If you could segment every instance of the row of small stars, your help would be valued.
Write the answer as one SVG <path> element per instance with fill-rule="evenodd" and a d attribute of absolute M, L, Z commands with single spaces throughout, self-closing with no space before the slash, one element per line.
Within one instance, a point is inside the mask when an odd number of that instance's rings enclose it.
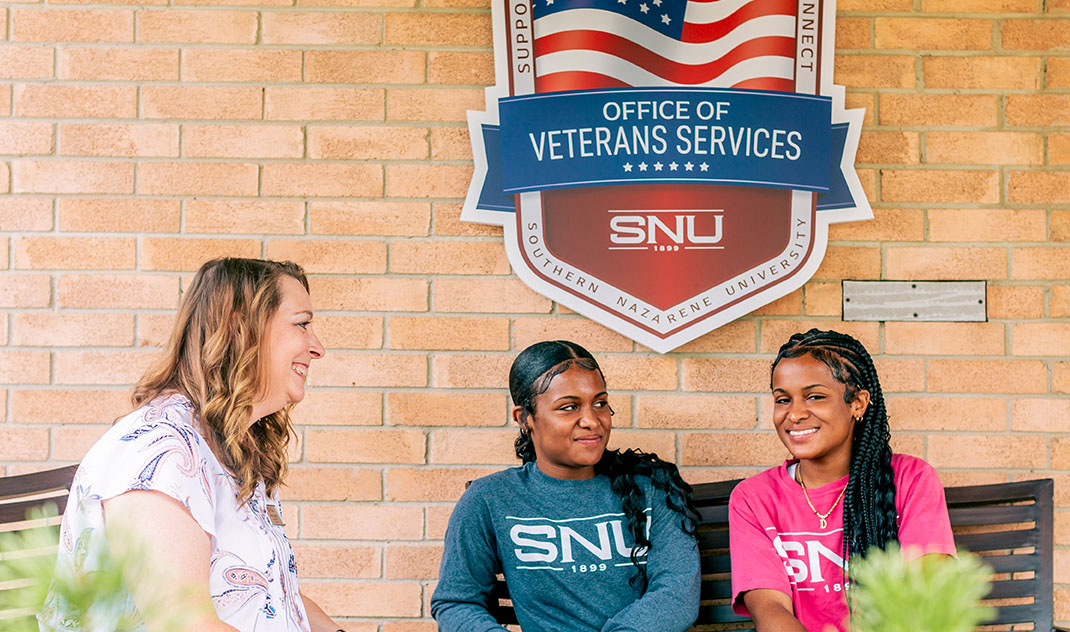
<path fill-rule="evenodd" d="M 639 5 L 640 11 L 644 14 L 648 13 L 650 9 L 648 4 L 645 2 Z M 672 22 L 667 14 L 663 14 L 660 19 L 664 24 L 668 25 Z M 653 4 L 658 7 L 662 5 L 663 0 L 653 0 Z M 617 0 L 619 4 L 626 4 L 628 0 Z M 551 5 L 554 0 L 547 0 L 547 4 Z"/>
<path fill-rule="evenodd" d="M 648 167 L 652 166 L 655 171 L 662 171 L 666 165 L 660 162 L 649 165 L 643 161 L 636 165 L 640 171 L 647 171 Z M 667 165 L 670 171 L 677 171 L 681 165 L 674 161 Z M 698 164 L 700 171 L 705 172 L 709 170 L 709 164 L 705 162 Z M 630 163 L 623 163 L 624 172 L 632 172 L 634 166 Z M 693 171 L 695 164 L 688 162 L 682 165 L 686 171 Z"/>

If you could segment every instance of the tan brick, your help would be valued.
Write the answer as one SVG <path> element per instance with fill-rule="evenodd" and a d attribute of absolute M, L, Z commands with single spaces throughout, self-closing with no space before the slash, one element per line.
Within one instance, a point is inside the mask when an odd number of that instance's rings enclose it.
<path fill-rule="evenodd" d="M 488 52 L 429 51 L 428 56 L 428 82 L 433 84 L 472 85 L 489 85 L 494 83 L 494 75 L 493 54 Z"/>
<path fill-rule="evenodd" d="M 306 434 L 305 450 L 306 458 L 311 462 L 382 463 L 407 463 L 420 464 L 425 463 L 426 437 L 423 432 L 415 430 L 385 429 L 341 429 L 315 430 L 309 429 Z"/>
<path fill-rule="evenodd" d="M 481 392 L 471 393 L 462 393 L 423 391 L 406 392 L 390 392 L 386 394 L 387 418 L 392 426 L 407 425 L 418 426 L 499 426 L 508 423 L 510 403 L 500 392 L 492 393 Z"/>
<path fill-rule="evenodd" d="M 473 354 L 436 354 L 432 360 L 432 386 L 443 388 L 504 388 L 507 384 L 507 378 L 513 357 L 509 354 Z"/>
<path fill-rule="evenodd" d="M 60 146 L 60 154 L 70 156 L 95 156 L 132 157 L 136 156 L 157 157 L 177 157 L 179 152 L 179 134 L 178 125 L 146 123 L 142 124 L 106 124 L 62 123 L 59 130 Z"/>
<path fill-rule="evenodd" d="M 330 315 L 332 316 L 318 316 L 315 320 L 315 330 L 318 336 L 325 346 L 329 348 L 354 349 L 378 349 L 383 347 L 384 326 L 382 317 L 377 317 Z"/>
<path fill-rule="evenodd" d="M 380 577 L 382 571 L 380 558 L 381 554 L 379 547 L 366 546 L 314 544 L 294 541 L 293 546 L 301 578 L 339 578 L 376 579 Z"/>
<path fill-rule="evenodd" d="M 316 83 L 373 83 L 382 84 L 399 83 L 404 84 L 423 83 L 426 71 L 426 54 L 422 51 L 390 50 L 362 50 L 356 51 L 310 50 L 305 53 L 305 81 Z"/>
<path fill-rule="evenodd" d="M 1006 121 L 1008 125 L 1036 127 L 1045 126 L 1065 126 L 1070 125 L 1070 95 L 1058 94 L 1016 94 L 1006 96 Z"/>
<path fill-rule="evenodd" d="M 137 87 L 124 85 L 114 86 L 103 85 L 92 86 L 45 84 L 15 85 L 15 110 L 18 116 L 48 118 L 131 118 L 136 116 Z"/>
<path fill-rule="evenodd" d="M 635 449 L 654 454 L 667 461 L 672 462 L 677 462 L 676 438 L 673 432 L 656 432 L 648 430 L 616 429 L 612 432 L 608 445 L 608 449 L 618 449 L 622 450 Z"/>
<path fill-rule="evenodd" d="M 96 162 L 45 160 L 15 160 L 12 169 L 12 191 L 18 193 L 132 193 L 134 178 L 132 162 Z"/>
<path fill-rule="evenodd" d="M 50 354 L 45 351 L 12 350 L 0 349 L 0 383 L 25 385 L 34 384 L 47 384 L 50 380 Z"/>
<path fill-rule="evenodd" d="M 1028 171 L 1012 171 L 1009 176 L 1008 199 L 1012 202 L 1030 204 L 1065 204 L 1070 203 L 1070 171 L 1056 172 Z"/>
<path fill-rule="evenodd" d="M 692 465 L 716 466 L 733 465 L 749 465 L 770 467 L 776 465 L 790 455 L 774 433 L 767 432 L 751 433 L 685 433 L 682 437 L 682 457 L 680 463 L 685 466 Z"/>
<path fill-rule="evenodd" d="M 1052 57 L 1047 60 L 1046 77 L 1046 87 L 1051 88 L 1063 88 L 1070 87 L 1070 59 Z"/>
<path fill-rule="evenodd" d="M 126 413 L 130 408 L 129 394 L 126 390 L 46 389 L 12 390 L 12 420 L 17 423 L 44 424 L 111 424 L 117 416 Z"/>
<path fill-rule="evenodd" d="M 4 162 L 0 162 L 0 193 L 8 193 L 12 192 L 11 185 L 11 181 L 10 168 L 8 164 Z M 2 254 L 7 255 L 7 241 L 3 240 L 3 246 L 4 250 Z M 4 262 L 4 267 L 6 267 L 6 256 L 3 258 Z"/>
<path fill-rule="evenodd" d="M 208 119 L 215 120 L 238 119 L 259 119 L 261 115 L 262 89 L 255 87 L 231 86 L 147 85 L 142 88 L 141 98 L 142 116 L 147 119 Z"/>
<path fill-rule="evenodd" d="M 490 469 L 480 468 L 428 468 L 424 469 L 404 468 L 391 468 L 387 470 L 386 487 L 386 499 L 393 501 L 456 501 L 465 490 L 465 483 L 503 468 L 495 467 Z"/>
<path fill-rule="evenodd" d="M 844 322 L 836 320 L 770 320 L 762 322 L 761 342 L 760 349 L 762 353 L 776 354 L 781 346 L 794 334 L 807 331 L 812 328 L 824 330 L 832 330 L 853 336 L 858 340 L 869 350 L 875 352 L 879 347 L 879 329 L 877 323 L 867 322 Z M 773 357 L 769 357 L 769 362 L 765 364 L 767 374 L 757 385 L 757 390 L 761 392 L 768 390 L 769 384 L 769 378 L 768 371 Z"/>
<path fill-rule="evenodd" d="M 138 182 L 138 192 L 145 195 L 206 195 L 255 196 L 257 192 L 258 168 L 256 164 L 242 163 L 230 163 L 150 162 L 139 165 Z"/>
<path fill-rule="evenodd" d="M 147 49 L 92 47 L 66 47 L 57 49 L 57 78 L 62 79 L 83 80 L 174 81 L 179 79 L 179 51 L 175 49 Z"/>
<path fill-rule="evenodd" d="M 925 390 L 925 381 L 926 373 L 924 360 L 918 359 L 897 359 L 885 357 L 879 357 L 874 360 L 882 385 L 882 389 L 885 393 L 904 392 L 920 392 Z"/>
<path fill-rule="evenodd" d="M 751 320 L 738 320 L 719 327 L 715 330 L 677 348 L 676 351 L 680 353 L 723 353 L 727 352 L 746 353 L 755 351 L 757 346 L 756 322 Z"/>
<path fill-rule="evenodd" d="M 13 121 L 0 121 L 0 154 L 28 155 L 37 154 L 48 154 L 52 153 L 54 145 L 52 124 L 45 122 Z M 5 221 L 0 217 L 0 225 Z"/>
<path fill-rule="evenodd" d="M 766 360 L 756 360 L 737 358 L 682 358 L 681 363 L 681 380 L 683 391 L 705 391 L 718 393 L 729 392 L 766 392 L 768 389 L 770 361 Z"/>
<path fill-rule="evenodd" d="M 1038 6 L 1035 0 L 922 0 L 921 5 L 922 10 L 926 12 L 984 13 L 1032 13 L 1037 11 Z"/>
<path fill-rule="evenodd" d="M 992 46 L 992 21 L 980 19 L 897 17 L 877 17 L 874 22 L 875 44 L 877 49 L 977 50 L 989 50 Z"/>
<path fill-rule="evenodd" d="M 871 48 L 871 20 L 867 18 L 857 18 L 839 17 L 836 21 L 836 31 L 835 42 L 837 50 L 848 50 L 855 49 L 863 50 Z"/>
<path fill-rule="evenodd" d="M 1012 330 L 1012 346 L 1014 355 L 1043 356 L 1070 356 L 1070 323 L 1054 322 L 1050 323 L 1014 323 Z"/>
<path fill-rule="evenodd" d="M 186 125 L 183 129 L 183 140 L 184 154 L 188 157 L 270 158 L 301 158 L 304 153 L 304 134 L 299 126 L 256 125 Z"/>
<path fill-rule="evenodd" d="M 8 273 L 0 276 L 0 307 L 9 308 L 21 308 L 48 307 L 51 301 L 51 280 L 49 275 L 35 274 L 23 274 L 17 275 Z"/>
<path fill-rule="evenodd" d="M 1047 371 L 1045 365 L 1039 361 L 960 360 L 943 359 L 929 361 L 929 391 L 934 392 L 992 393 L 1040 393 L 1047 391 Z M 1006 377 L 1014 375 L 1015 379 L 1009 381 Z"/>
<path fill-rule="evenodd" d="M 77 351 L 56 351 L 53 355 L 53 380 L 55 384 L 92 385 L 133 385 L 153 363 L 159 360 L 160 355 L 159 351 Z"/>
<path fill-rule="evenodd" d="M 1070 134 L 1054 134 L 1048 134 L 1050 164 L 1070 164 Z"/>
<path fill-rule="evenodd" d="M 702 395 L 680 394 L 664 395 L 642 394 L 637 397 L 637 426 L 645 428 L 688 429 L 743 429 L 755 427 L 757 419 L 756 401 L 754 397 L 738 396 Z"/>
<path fill-rule="evenodd" d="M 909 202 L 941 202 L 994 203 L 999 201 L 999 174 L 995 171 L 963 170 L 889 170 L 881 170 L 882 198 L 886 201 Z"/>
<path fill-rule="evenodd" d="M 1046 279 L 1063 280 L 1070 276 L 1070 259 L 1067 248 L 1053 247 L 1055 248 L 1015 248 L 1012 252 L 1012 260 L 1011 279 Z"/>
<path fill-rule="evenodd" d="M 187 81 L 205 82 L 300 82 L 302 70 L 302 52 L 297 50 L 259 49 L 219 49 L 191 48 L 183 51 L 181 66 L 182 78 Z"/>
<path fill-rule="evenodd" d="M 317 386 L 415 387 L 425 386 L 427 381 L 427 359 L 422 355 L 373 354 L 335 352 L 326 355 L 323 359 L 318 361 L 316 371 L 308 378 Z"/>
<path fill-rule="evenodd" d="M 12 30 L 11 41 L 46 42 L 133 42 L 134 12 L 130 10 L 108 9 L 71 9 L 13 8 L 11 12 Z"/>
<path fill-rule="evenodd" d="M 54 51 L 51 47 L 37 46 L 6 46 L 0 49 L 0 79 L 46 79 L 53 77 L 53 65 Z M 10 102 L 4 109 L 10 111 Z"/>
<path fill-rule="evenodd" d="M 914 58 L 898 55 L 836 55 L 834 71 L 837 82 L 857 88 L 912 88 L 916 86 Z"/>
<path fill-rule="evenodd" d="M 987 291 L 987 309 L 989 318 L 1039 318 L 1043 315 L 1044 305 L 1044 288 L 1025 286 L 996 286 L 989 284 Z"/>
<path fill-rule="evenodd" d="M 174 326 L 174 315 L 169 313 L 142 313 L 137 316 L 137 346 L 163 348 L 169 340 Z"/>
<path fill-rule="evenodd" d="M 387 545 L 385 553 L 386 577 L 390 579 L 437 579 L 442 553 L 442 545 L 421 545 Z"/>
<path fill-rule="evenodd" d="M 421 585 L 415 582 L 365 583 L 341 582 L 316 582 L 301 586 L 303 591 L 326 611 L 337 617 L 415 617 L 420 616 L 422 608 Z"/>
<path fill-rule="evenodd" d="M 920 135 L 916 132 L 880 131 L 866 130 L 861 137 L 857 153 L 856 161 L 860 163 L 893 164 L 917 164 L 920 159 Z"/>
<path fill-rule="evenodd" d="M 383 419 L 381 396 L 378 392 L 360 391 L 351 389 L 341 390 L 326 390 L 310 388 L 306 392 L 306 396 L 299 406 L 295 407 L 291 416 L 296 425 L 333 425 L 356 426 L 381 425 Z M 321 370 L 318 360 L 312 367 L 312 375 Z M 317 317 L 317 322 L 323 317 Z"/>
<path fill-rule="evenodd" d="M 438 164 L 392 164 L 386 166 L 386 196 L 398 197 L 464 198 L 474 169 L 468 165 Z"/>
<path fill-rule="evenodd" d="M 310 279 L 311 293 L 314 298 L 317 309 L 328 310 L 385 311 L 426 311 L 428 307 L 427 281 L 422 279 L 392 278 L 364 278 L 314 277 Z"/>
<path fill-rule="evenodd" d="M 930 397 L 911 397 L 893 396 L 886 399 L 886 403 L 891 426 L 894 432 L 917 430 L 956 430 L 968 432 L 998 431 L 1007 429 L 1006 405 L 1003 399 L 951 397 L 941 396 Z M 967 409 L 969 414 L 963 414 Z"/>
<path fill-rule="evenodd" d="M 490 14 L 484 13 L 436 13 L 386 13 L 385 18 L 385 43 L 399 45 L 468 46 L 489 47 L 493 44 Z"/>
<path fill-rule="evenodd" d="M 130 346 L 133 341 L 133 314 L 109 314 L 105 319 L 95 313 L 58 312 L 24 312 L 14 314 L 14 323 L 12 329 L 12 340 L 15 345 L 36 346 Z"/>
<path fill-rule="evenodd" d="M 170 8 L 159 10 L 142 10 L 137 13 L 137 41 L 157 43 L 204 44 L 252 44 L 256 41 L 258 22 L 257 13 L 250 11 L 180 10 Z"/>
<path fill-rule="evenodd" d="M 961 435 L 940 434 L 928 436 L 927 460 L 935 467 L 1032 468 L 1045 468 L 1047 459 L 1046 440 L 1042 437 L 1029 436 L 983 435 Z"/>
<path fill-rule="evenodd" d="M 933 132 L 926 133 L 926 163 L 978 164 L 989 164 L 993 165 L 1012 164 L 1038 165 L 1044 162 L 1044 145 L 1042 136 L 1038 134 L 1006 132 Z"/>
<path fill-rule="evenodd" d="M 886 322 L 885 327 L 885 352 L 889 354 L 974 355 L 1005 355 L 1004 334 L 1004 325 L 997 323 Z"/>
<path fill-rule="evenodd" d="M 409 505 L 378 505 L 347 503 L 346 504 L 306 505 L 302 508 L 302 539 L 315 539 L 403 540 L 419 540 L 423 533 L 423 513 L 421 508 Z"/>
<path fill-rule="evenodd" d="M 271 120 L 314 121 L 319 120 L 383 120 L 385 116 L 385 91 L 381 89 L 373 89 L 294 87 L 267 87 L 264 92 L 265 96 L 264 119 Z"/>
<path fill-rule="evenodd" d="M 1065 437 L 1052 438 L 1051 445 L 1051 468 L 1062 470 L 1070 469 L 1070 440 Z M 1066 534 L 1069 527 L 1065 523 L 1065 518 L 1060 518 L 1061 514 L 1056 514 L 1055 521 L 1055 539 L 1056 543 L 1064 543 L 1067 538 Z"/>
<path fill-rule="evenodd" d="M 431 129 L 431 157 L 435 160 L 472 160 L 472 151 L 468 131 L 464 128 L 442 127 L 437 127 Z"/>
<path fill-rule="evenodd" d="M 379 197 L 383 189 L 382 166 L 370 164 L 298 164 L 277 163 L 264 165 L 262 195 L 304 197 L 308 196 L 351 197 Z"/>
<path fill-rule="evenodd" d="M 999 209 L 932 209 L 928 211 L 929 227 L 929 237 L 930 241 L 987 242 L 1016 241 L 1045 241 L 1047 232 L 1045 212 L 1038 210 Z"/>
<path fill-rule="evenodd" d="M 149 199 L 61 198 L 58 202 L 59 217 L 58 222 L 60 230 L 79 232 L 136 232 L 141 233 L 164 232 L 178 232 L 180 224 L 180 204 L 178 200 Z"/>
<path fill-rule="evenodd" d="M 145 270 L 194 271 L 207 260 L 227 256 L 248 257 L 257 258 L 260 253 L 260 241 L 248 239 L 200 239 L 157 237 L 147 237 L 142 239 L 139 261 L 139 268 Z"/>
<path fill-rule="evenodd" d="M 442 312 L 518 313 L 548 313 L 552 305 L 551 301 L 536 293 L 518 279 L 457 279 L 435 278 L 432 293 L 432 298 L 435 311 Z"/>
<path fill-rule="evenodd" d="M 508 261 L 501 244 L 493 242 L 397 241 L 391 245 L 391 272 L 406 274 L 507 274 L 510 270 Z"/>
<path fill-rule="evenodd" d="M 1002 279 L 1007 277 L 1007 264 L 1005 250 L 997 248 L 931 247 L 895 247 L 887 249 L 886 262 L 886 278 L 907 280 L 918 279 L 943 280 Z"/>
<path fill-rule="evenodd" d="M 867 247 L 829 246 L 819 268 L 814 274 L 814 279 L 833 279 L 837 280 L 848 279 L 879 279 L 881 274 L 881 253 L 878 247 Z"/>
<path fill-rule="evenodd" d="M 1070 430 L 1070 399 L 1018 399 L 1014 401 L 1011 411 L 1012 427 L 1013 431 L 1030 432 L 1052 432 L 1065 433 Z"/>
<path fill-rule="evenodd" d="M 341 159 L 346 160 L 369 159 L 375 160 L 424 159 L 428 158 L 428 129 L 413 127 L 334 126 L 309 126 L 308 131 L 309 157 L 315 159 Z"/>
<path fill-rule="evenodd" d="M 463 205 L 449 202 L 435 202 L 434 207 L 434 234 L 448 236 L 492 236 L 500 238 L 503 233 L 502 226 L 463 221 L 460 218 Z"/>
<path fill-rule="evenodd" d="M 135 265 L 135 240 L 131 238 L 99 237 L 41 237 L 17 237 L 14 244 L 16 268 L 53 269 L 133 269 Z"/>
<path fill-rule="evenodd" d="M 392 202 L 375 200 L 367 202 L 357 201 L 310 202 L 309 210 L 311 233 L 318 234 L 404 236 L 425 236 L 428 232 L 431 213 L 430 204 L 417 202 Z"/>
<path fill-rule="evenodd" d="M 395 316 L 390 318 L 389 332 L 387 342 L 389 348 L 400 349 L 451 350 L 456 349 L 479 350 L 509 350 L 509 320 L 504 318 L 432 317 L 428 316 L 414 317 Z"/>
<path fill-rule="evenodd" d="M 623 390 L 675 390 L 678 383 L 677 361 L 675 357 L 655 355 L 642 356 L 607 354 L 598 359 L 607 381 L 607 387 L 610 391 Z"/>
<path fill-rule="evenodd" d="M 634 345 L 630 340 L 598 323 L 585 318 L 566 318 L 559 316 L 541 318 L 516 318 L 513 324 L 513 348 L 522 349 L 538 341 L 560 339 L 577 340 L 582 341 L 584 347 L 591 351 L 631 351 Z"/>
<path fill-rule="evenodd" d="M 387 119 L 397 121 L 465 121 L 467 110 L 484 110 L 484 95 L 482 89 L 436 88 L 402 89 L 390 89 L 387 94 Z"/>
<path fill-rule="evenodd" d="M 1052 287 L 1051 290 L 1050 316 L 1054 318 L 1060 318 L 1070 316 L 1070 286 L 1061 285 Z"/>
<path fill-rule="evenodd" d="M 1018 57 L 927 57 L 922 60 L 924 84 L 927 89 L 938 88 L 999 90 L 1034 90 L 1040 87 L 1041 67 L 1040 60 L 1036 58 Z"/>
<path fill-rule="evenodd" d="M 5 196 L 0 199 L 0 231 L 9 232 L 34 231 L 48 231 L 53 228 L 52 213 L 52 198 L 38 197 L 19 197 Z"/>
<path fill-rule="evenodd" d="M 5 87 L 0 89 L 0 115 L 5 116 L 11 116 L 11 104 L 12 106 L 11 92 L 10 88 Z M 8 68 L 8 66 L 0 63 L 0 67 Z M 4 53 L 0 52 L 0 57 L 2 57 Z M 44 65 L 50 67 L 49 63 Z M 0 49 L 1 50 L 7 50 L 5 49 Z"/>
<path fill-rule="evenodd" d="M 386 244 L 380 241 L 332 240 L 290 240 L 276 239 L 266 243 L 266 255 L 269 259 L 298 261 L 309 273 L 381 273 L 386 271 Z"/>
<path fill-rule="evenodd" d="M 1000 32 L 1000 39 L 1002 46 L 1005 50 L 1028 50 L 1045 51 L 1066 50 L 1070 48 L 1070 21 L 1063 19 L 1012 19 L 1002 21 Z"/>
<path fill-rule="evenodd" d="M 430 433 L 429 463 L 440 464 L 462 464 L 513 465 L 518 462 L 512 445 L 518 433 L 514 428 L 496 429 L 451 429 L 438 429 Z"/>
<path fill-rule="evenodd" d="M 804 311 L 807 315 L 822 316 L 841 316 L 843 300 L 841 283 L 833 282 L 812 282 L 805 285 Z"/>
<path fill-rule="evenodd" d="M 48 459 L 49 450 L 49 430 L 45 428 L 9 427 L 4 429 L 5 440 L 0 447 L 0 459 L 7 461 L 36 461 Z"/>
<path fill-rule="evenodd" d="M 304 203 L 296 201 L 190 199 L 186 204 L 185 233 L 241 233 L 264 234 L 299 234 L 304 232 Z M 299 261 L 304 265 L 306 261 Z"/>
<path fill-rule="evenodd" d="M 845 240 L 860 241 L 920 241 L 924 239 L 924 229 L 925 221 L 924 212 L 919 209 L 905 209 L 895 208 L 887 209 L 873 208 L 873 220 L 839 223 L 829 226 L 829 241 Z"/>
<path fill-rule="evenodd" d="M 57 306 L 63 308 L 149 309 L 176 309 L 178 304 L 180 284 L 178 278 L 173 276 L 142 274 L 135 275 L 89 274 L 73 274 L 61 275 L 57 281 Z"/>
<path fill-rule="evenodd" d="M 364 44 L 379 44 L 381 40 L 382 18 L 376 13 L 311 12 L 264 12 L 261 17 L 262 40 L 265 45 L 326 45 L 337 44 L 349 46 Z"/>
<path fill-rule="evenodd" d="M 998 101 L 996 95 L 952 94 L 910 94 L 887 93 L 880 95 L 880 121 L 882 125 L 939 126 L 947 125 L 966 126 L 996 126 L 998 113 Z"/>

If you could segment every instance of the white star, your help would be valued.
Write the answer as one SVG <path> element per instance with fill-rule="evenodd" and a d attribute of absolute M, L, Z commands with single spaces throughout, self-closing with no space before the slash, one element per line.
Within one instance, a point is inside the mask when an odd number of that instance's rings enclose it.
<path fill-rule="evenodd" d="M 630 172 L 632 171 L 632 167 L 631 163 L 623 163 L 623 168 L 625 172 Z"/>
<path fill-rule="evenodd" d="M 706 163 L 704 162 L 700 164 L 700 170 L 704 172 L 708 171 L 709 167 L 710 166 Z"/>
<path fill-rule="evenodd" d="M 654 6 L 660 7 L 662 3 L 663 0 L 653 0 L 653 3 L 656 5 Z"/>
<path fill-rule="evenodd" d="M 554 1 L 555 0 L 547 0 L 546 4 L 549 6 L 553 5 Z"/>
<path fill-rule="evenodd" d="M 661 171 L 663 167 L 663 163 L 657 162 L 653 165 L 656 171 Z"/>
<path fill-rule="evenodd" d="M 671 171 L 675 171 L 677 170 L 679 165 L 674 161 L 669 164 L 669 167 Z"/>
<path fill-rule="evenodd" d="M 649 6 L 645 3 L 644 3 L 640 5 L 640 11 L 644 14 L 648 13 L 649 9 Z"/>
<path fill-rule="evenodd" d="M 642 162 L 638 164 L 640 171 L 646 171 L 648 165 L 644 162 Z"/>
<path fill-rule="evenodd" d="M 626 4 L 626 0 L 618 0 L 618 3 L 622 4 Z"/>
<path fill-rule="evenodd" d="M 670 19 L 667 15 L 668 14 L 663 14 L 661 20 L 664 24 L 669 25 L 671 20 Z"/>
<path fill-rule="evenodd" d="M 692 171 L 694 166 L 692 162 L 688 162 L 684 164 L 685 170 L 690 171 Z"/>

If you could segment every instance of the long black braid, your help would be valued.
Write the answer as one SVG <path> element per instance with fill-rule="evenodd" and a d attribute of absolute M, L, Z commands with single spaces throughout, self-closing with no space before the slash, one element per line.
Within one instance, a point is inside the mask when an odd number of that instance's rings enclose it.
<path fill-rule="evenodd" d="M 869 403 L 861 420 L 857 422 L 853 436 L 849 476 L 843 503 L 843 545 L 844 560 L 849 555 L 858 555 L 864 558 L 871 547 L 876 546 L 883 550 L 898 539 L 894 476 L 891 464 L 890 432 L 885 402 L 874 363 L 863 345 L 851 336 L 833 331 L 812 330 L 795 334 L 780 348 L 773 369 L 782 358 L 797 358 L 808 354 L 825 364 L 837 380 L 845 384 L 844 400 L 850 404 L 861 389 L 869 392 Z"/>
<path fill-rule="evenodd" d="M 611 487 L 621 500 L 629 531 L 635 541 L 630 556 L 637 571 L 630 581 L 631 585 L 641 591 L 645 591 L 648 581 L 646 567 L 641 560 L 653 545 L 647 536 L 647 523 L 645 495 L 636 479 L 640 476 L 648 477 L 654 487 L 665 492 L 667 506 L 680 515 L 682 529 L 692 536 L 696 535 L 700 517 L 693 504 L 691 487 L 682 479 L 675 464 L 664 461 L 655 454 L 632 449 L 624 450 L 606 450 L 595 467 L 596 474 L 604 474 L 610 479 Z M 521 407 L 524 419 L 535 414 L 535 398 L 547 390 L 553 378 L 574 366 L 587 370 L 597 371 L 605 382 L 604 375 L 592 355 L 578 344 L 569 341 L 560 340 L 540 342 L 530 346 L 520 353 L 514 361 L 509 374 L 510 393 L 515 406 Z M 535 448 L 529 432 L 522 427 L 514 443 L 517 456 L 525 463 L 536 461 Z"/>

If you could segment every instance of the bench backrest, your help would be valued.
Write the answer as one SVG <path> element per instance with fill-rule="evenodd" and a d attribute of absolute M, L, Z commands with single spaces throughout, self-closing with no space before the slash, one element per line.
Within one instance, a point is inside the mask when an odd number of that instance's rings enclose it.
<path fill-rule="evenodd" d="M 0 478 L 0 542 L 5 550 L 11 538 L 26 534 L 32 530 L 47 530 L 50 541 L 57 542 L 60 519 L 65 508 L 71 484 L 78 465 L 70 465 L 62 468 L 34 473 Z M 13 557 L 41 556 L 54 560 L 56 556 L 56 546 L 28 551 L 0 551 L 0 564 L 3 568 L 5 581 L 0 582 L 0 600 L 5 604 L 22 602 L 20 595 L 27 594 L 33 579 L 11 575 L 15 569 L 7 562 Z M 35 608 L 13 608 L 0 610 L 0 629 L 22 629 L 34 616 Z M 45 520 L 28 521 L 27 516 L 32 509 L 43 509 L 51 505 L 55 508 L 56 516 Z"/>
<path fill-rule="evenodd" d="M 1032 630 L 1049 632 L 1052 625 L 1053 480 L 1038 480 L 975 486 L 944 488 L 957 547 L 982 555 L 994 570 L 993 587 L 986 600 L 999 609 L 993 626 L 1007 627 L 1032 623 Z M 739 480 L 694 485 L 695 501 L 700 513 L 699 540 L 702 573 L 701 604 L 697 627 L 702 630 L 753 629 L 748 619 L 732 612 L 728 530 L 728 498 Z M 492 593 L 491 613 L 501 624 L 516 624 L 504 581 L 500 580 Z"/>

